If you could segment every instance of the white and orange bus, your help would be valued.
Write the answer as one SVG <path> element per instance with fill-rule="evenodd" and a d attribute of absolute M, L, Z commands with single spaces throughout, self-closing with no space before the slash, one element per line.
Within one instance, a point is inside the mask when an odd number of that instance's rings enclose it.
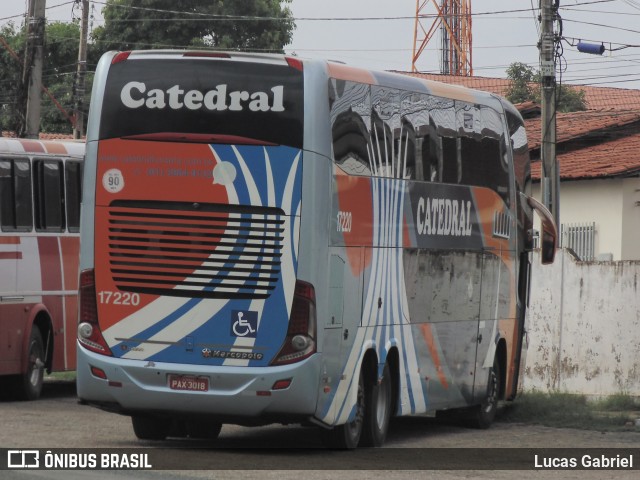
<path fill-rule="evenodd" d="M 23 399 L 36 399 L 41 393 L 44 372 L 75 370 L 76 364 L 75 340 L 77 329 L 80 200 L 84 152 L 84 143 L 69 141 L 47 141 L 0 138 L 0 376 L 7 392 Z"/>
<path fill-rule="evenodd" d="M 529 198 L 530 174 L 526 135 L 521 117 L 513 106 L 498 96 L 396 74 L 367 71 L 335 63 L 269 55 L 173 51 L 108 52 L 99 63 L 94 82 L 88 127 L 82 226 L 77 382 L 80 401 L 132 417 L 134 433 L 141 439 L 160 439 L 173 435 L 216 438 L 223 423 L 255 424 L 296 422 L 319 425 L 329 445 L 351 448 L 361 445 L 383 445 L 391 416 L 428 414 L 456 408 L 480 428 L 491 424 L 499 400 L 516 396 L 528 291 L 533 208 L 543 215 L 542 258 L 553 261 L 556 232 L 547 210 Z"/>

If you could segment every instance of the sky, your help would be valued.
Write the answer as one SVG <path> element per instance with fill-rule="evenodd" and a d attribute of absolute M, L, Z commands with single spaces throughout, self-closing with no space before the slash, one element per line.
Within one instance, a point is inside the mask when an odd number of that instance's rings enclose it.
<path fill-rule="evenodd" d="M 414 44 L 416 0 L 293 0 L 289 6 L 297 23 L 292 42 L 284 50 L 302 57 L 323 58 L 342 61 L 348 64 L 372 69 L 410 71 Z M 640 0 L 560 0 L 562 23 L 562 62 L 558 66 L 557 78 L 565 83 L 640 89 Z M 537 69 L 539 64 L 537 44 L 539 37 L 538 11 L 539 0 L 472 0 L 472 30 L 473 40 L 472 59 L 473 75 L 485 77 L 505 77 L 507 67 L 514 62 L 526 63 Z M 416 65 L 419 72 L 440 73 L 437 37 L 430 41 Z M 47 0 L 47 17 L 51 20 L 70 21 L 74 13 L 72 0 Z M 23 14 L 26 9 L 26 0 L 0 0 L 0 24 L 6 23 L 11 16 Z M 575 46 L 579 40 L 605 45 L 606 50 L 603 56 L 580 53 Z M 430 0 L 420 0 L 423 14 L 432 15 L 437 11 Z M 94 2 L 94 26 L 101 24 L 100 9 L 104 3 Z M 420 21 L 427 31 L 433 22 L 428 18 Z M 75 16 L 80 14 L 76 7 Z"/>

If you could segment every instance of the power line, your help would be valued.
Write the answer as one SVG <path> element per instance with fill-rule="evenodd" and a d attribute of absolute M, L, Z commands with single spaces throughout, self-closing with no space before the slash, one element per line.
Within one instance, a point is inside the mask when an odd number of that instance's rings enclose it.
<path fill-rule="evenodd" d="M 354 17 L 256 17 L 244 16 L 248 20 L 256 20 L 319 21 L 351 21 L 404 20 L 414 20 L 414 16 Z M 498 10 L 473 13 L 474 16 L 479 17 L 499 16 L 498 20 L 510 20 L 504 15 L 527 12 L 535 16 L 537 9 L 531 0 L 531 8 Z M 296 52 L 319 52 L 336 53 L 351 52 L 355 53 L 362 52 L 380 52 L 409 51 L 410 49 L 318 49 L 315 48 L 304 49 L 295 48 Z M 182 12 L 174 10 L 165 10 L 155 9 L 155 13 L 165 13 L 173 17 L 180 15 L 190 17 L 205 17 L 201 20 L 208 20 L 212 18 L 210 14 L 199 12 Z M 560 7 L 575 11 L 581 11 L 575 7 L 599 4 L 609 4 L 614 0 L 600 0 L 575 3 L 567 7 Z M 182 45 L 151 43 L 138 43 L 142 46 L 166 48 L 193 48 L 193 45 Z M 484 71 L 506 68 L 508 66 L 485 65 L 487 66 L 476 66 L 475 70 Z M 488 45 L 486 46 L 475 46 L 476 49 L 492 49 L 504 48 L 508 46 L 496 45 Z M 534 48 L 534 44 L 529 45 L 510 45 L 509 48 Z M 123 8 L 142 10 L 153 10 L 139 7 L 124 5 L 117 6 Z M 60 38 L 55 43 L 77 41 L 77 39 L 67 38 Z M 219 20 L 239 19 L 239 16 L 227 16 L 223 17 L 217 16 Z M 75 1 L 70 1 L 63 4 L 47 8 L 50 9 L 76 3 Z M 602 27 L 622 30 L 619 28 L 611 25 L 595 24 Z M 566 21 L 590 25 L 594 24 L 570 19 Z M 612 42 L 611 45 L 627 46 L 631 44 L 616 43 Z M 571 60 L 571 66 L 581 62 L 577 60 Z M 95 4 L 106 5 L 106 2 L 94 1 Z M 532 17 L 515 17 L 520 19 L 524 19 Z M 22 17 L 24 15 L 18 15 L 10 18 Z M 248 49 L 252 51 L 260 51 L 256 49 Z M 295 49 L 287 48 L 288 52 Z M 145 20 L 160 20 L 156 19 L 141 19 Z M 638 31 L 629 29 L 632 33 Z M 271 51 L 269 48 L 261 51 Z M 163 21 L 176 19 L 172 18 Z M 352 57 L 363 59 L 359 57 Z"/>
<path fill-rule="evenodd" d="M 581 9 L 573 8 L 573 5 L 568 7 L 561 7 L 561 10 L 567 10 L 572 12 L 587 13 L 591 13 L 604 14 L 613 15 L 636 16 L 640 16 L 640 13 L 636 13 L 617 11 L 592 10 L 590 9 Z"/>
<path fill-rule="evenodd" d="M 0 17 L 0 21 L 10 20 L 19 18 L 23 18 L 26 17 L 27 12 L 1 18 Z M 60 4 L 53 6 L 46 7 L 45 10 L 50 10 L 65 6 L 71 4 L 75 3 L 75 0 L 70 0 L 70 1 Z"/>
<path fill-rule="evenodd" d="M 603 24 L 599 23 L 568 19 L 563 17 L 563 21 L 568 22 L 579 24 L 609 28 L 614 29 L 617 31 L 624 31 L 632 33 L 640 33 L 640 30 L 636 30 L 622 27 Z"/>
<path fill-rule="evenodd" d="M 164 13 L 190 16 L 205 17 L 201 20 L 245 20 L 254 21 L 258 20 L 273 21 L 364 21 L 393 20 L 415 20 L 415 16 L 355 17 L 268 17 L 254 16 L 232 15 L 215 15 L 199 12 L 193 12 L 174 10 L 158 9 L 129 5 L 111 4 L 109 8 L 116 8 L 145 11 L 159 13 Z M 497 15 L 512 13 L 534 12 L 538 10 L 532 6 L 532 8 L 528 8 L 501 10 L 471 13 L 474 17 L 478 16 Z M 616 0 L 596 0 L 577 3 L 573 6 L 589 5 L 606 3 L 610 3 Z M 437 14 L 430 15 L 421 15 L 421 18 L 438 18 Z M 107 6 L 106 2 L 93 0 L 93 3 Z M 158 19 L 145 19 L 148 20 L 160 20 Z M 175 19 L 166 19 L 169 20 L 177 20 Z"/>

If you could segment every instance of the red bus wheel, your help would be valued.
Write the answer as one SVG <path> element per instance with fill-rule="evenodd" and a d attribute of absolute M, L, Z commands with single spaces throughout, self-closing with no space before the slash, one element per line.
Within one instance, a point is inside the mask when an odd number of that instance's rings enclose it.
<path fill-rule="evenodd" d="M 19 398 L 25 400 L 34 400 L 40 397 L 43 385 L 45 360 L 44 355 L 44 347 L 41 333 L 37 327 L 33 325 L 27 350 L 27 369 L 19 378 L 16 393 Z"/>

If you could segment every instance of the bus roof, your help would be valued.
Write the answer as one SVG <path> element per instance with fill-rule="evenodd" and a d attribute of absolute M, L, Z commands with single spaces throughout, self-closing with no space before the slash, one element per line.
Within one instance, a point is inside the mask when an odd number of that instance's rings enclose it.
<path fill-rule="evenodd" d="M 332 78 L 400 89 L 413 92 L 426 94 L 490 106 L 500 111 L 502 107 L 500 97 L 495 94 L 466 87 L 414 77 L 395 72 L 370 70 L 328 60 L 321 60 L 277 54 L 242 52 L 229 52 L 202 50 L 136 50 L 129 52 L 114 53 L 113 62 L 128 58 L 137 59 L 165 58 L 169 57 L 190 59 L 227 59 L 233 61 L 247 61 L 289 64 L 293 62 L 302 63 L 322 63 L 326 65 L 328 76 Z"/>
<path fill-rule="evenodd" d="M 42 155 L 65 155 L 77 157 L 84 156 L 85 144 L 83 140 L 44 140 L 13 138 L 0 138 L 0 154 L 12 153 Z"/>
<path fill-rule="evenodd" d="M 337 79 L 395 88 L 418 93 L 422 93 L 473 103 L 489 105 L 499 109 L 500 103 L 497 95 L 490 93 L 461 86 L 423 79 L 395 72 L 369 70 L 329 61 L 327 63 L 329 76 Z"/>

